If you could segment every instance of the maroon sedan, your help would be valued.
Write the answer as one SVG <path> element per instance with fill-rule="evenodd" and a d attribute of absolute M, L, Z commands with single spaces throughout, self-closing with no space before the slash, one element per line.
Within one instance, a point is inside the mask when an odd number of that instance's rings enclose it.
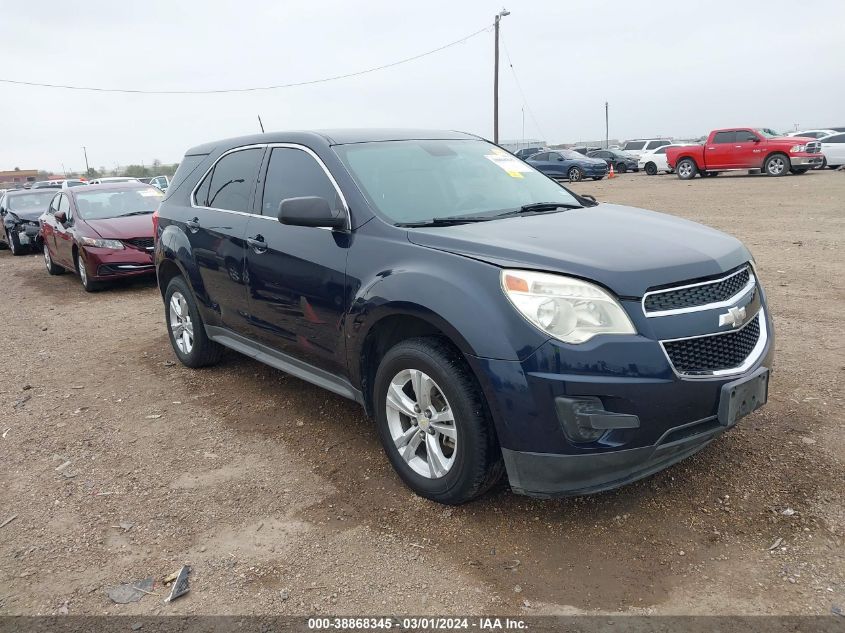
<path fill-rule="evenodd" d="M 152 216 L 164 194 L 157 188 L 137 182 L 123 182 L 111 184 L 94 185 L 63 190 L 54 196 L 47 211 L 39 218 L 44 257 L 48 272 L 52 275 L 61 274 L 67 270 L 77 272 L 85 289 L 90 292 L 97 290 L 104 281 L 125 277 L 155 274 L 152 256 L 154 245 Z"/>

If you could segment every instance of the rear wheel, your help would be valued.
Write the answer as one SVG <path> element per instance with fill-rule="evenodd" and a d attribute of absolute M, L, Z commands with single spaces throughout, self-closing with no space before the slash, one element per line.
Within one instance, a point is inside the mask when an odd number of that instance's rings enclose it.
<path fill-rule="evenodd" d="M 676 165 L 676 171 L 679 179 L 684 180 L 689 180 L 695 177 L 698 172 L 697 166 L 693 160 L 688 158 L 684 158 Z"/>
<path fill-rule="evenodd" d="M 645 170 L 646 174 L 651 176 L 656 175 L 658 171 L 656 165 L 652 162 L 648 162 L 645 166 Z"/>
<path fill-rule="evenodd" d="M 170 281 L 165 292 L 165 314 L 169 337 L 174 351 L 181 362 L 188 367 L 196 368 L 216 364 L 222 356 L 223 347 L 210 339 L 207 335 L 192 293 L 182 277 L 177 276 Z"/>
<path fill-rule="evenodd" d="M 45 263 L 47 270 L 50 275 L 57 275 L 61 274 L 65 272 L 64 268 L 54 263 L 50 254 L 48 246 L 45 242 L 43 245 L 43 252 Z"/>
<path fill-rule="evenodd" d="M 570 182 L 577 182 L 583 180 L 583 173 L 579 167 L 574 166 L 569 169 L 568 174 L 568 178 Z"/>
<path fill-rule="evenodd" d="M 482 494 L 498 481 L 503 471 L 501 451 L 496 440 L 486 403 L 477 383 L 461 355 L 440 339 L 426 337 L 406 340 L 389 350 L 379 365 L 374 383 L 373 399 L 379 435 L 390 462 L 402 479 L 416 494 L 441 503 L 453 505 L 464 503 Z"/>
<path fill-rule="evenodd" d="M 777 177 L 785 175 L 790 169 L 790 163 L 788 157 L 783 154 L 773 154 L 767 158 L 764 164 L 763 171 L 770 176 Z"/>

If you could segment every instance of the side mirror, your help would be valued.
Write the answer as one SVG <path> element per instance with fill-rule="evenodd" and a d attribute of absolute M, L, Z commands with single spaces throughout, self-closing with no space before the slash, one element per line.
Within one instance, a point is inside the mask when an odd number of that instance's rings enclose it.
<path fill-rule="evenodd" d="M 66 224 L 67 218 L 66 213 L 63 211 L 56 211 L 54 215 L 56 221 L 62 224 Z"/>
<path fill-rule="evenodd" d="M 329 202 L 324 198 L 316 196 L 301 197 L 289 198 L 282 200 L 279 207 L 278 220 L 283 224 L 288 225 L 321 228 L 342 229 L 346 227 L 347 220 L 345 210 L 333 210 Z"/>
<path fill-rule="evenodd" d="M 752 142 L 756 143 L 760 143 L 761 141 L 761 139 L 760 138 L 755 136 L 754 138 L 753 136 Z"/>

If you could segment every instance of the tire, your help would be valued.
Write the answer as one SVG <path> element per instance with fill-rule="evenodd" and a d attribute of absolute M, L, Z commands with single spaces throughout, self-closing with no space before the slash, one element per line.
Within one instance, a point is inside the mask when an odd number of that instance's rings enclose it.
<path fill-rule="evenodd" d="M 720 172 L 714 171 L 703 171 L 701 172 L 700 173 L 701 177 L 714 177 L 718 176 Z"/>
<path fill-rule="evenodd" d="M 793 175 L 801 175 L 807 173 L 809 170 L 809 168 L 791 168 L 790 171 Z"/>
<path fill-rule="evenodd" d="M 616 172 L 622 174 L 626 173 L 627 171 L 627 166 L 623 163 L 618 163 L 616 166 Z"/>
<path fill-rule="evenodd" d="M 658 171 L 656 165 L 652 162 L 648 162 L 645 166 L 645 171 L 647 175 L 652 176 L 656 175 Z"/>
<path fill-rule="evenodd" d="M 692 180 L 698 172 L 698 168 L 693 160 L 689 158 L 685 158 L 678 162 L 675 168 L 678 178 L 682 180 Z"/>
<path fill-rule="evenodd" d="M 790 169 L 790 162 L 788 157 L 783 154 L 777 153 L 766 158 L 763 168 L 763 172 L 768 176 L 777 177 L 784 176 Z"/>
<path fill-rule="evenodd" d="M 443 504 L 456 505 L 467 502 L 483 494 L 500 479 L 504 468 L 501 454 L 485 400 L 477 383 L 461 355 L 440 338 L 411 338 L 398 344 L 388 351 L 379 365 L 374 382 L 373 399 L 378 432 L 389 461 L 407 486 L 418 495 Z M 414 412 L 414 406 L 420 404 L 413 384 L 427 385 L 427 396 L 423 396 L 422 412 Z M 430 422 L 438 412 L 451 412 L 451 421 Z M 434 430 L 434 423 L 449 433 Z M 434 416 L 426 416 L 425 412 L 433 412 Z"/>
<path fill-rule="evenodd" d="M 42 244 L 45 263 L 47 270 L 50 275 L 59 275 L 64 273 L 65 269 L 54 262 L 49 252 L 49 249 L 46 243 Z"/>
<path fill-rule="evenodd" d="M 170 281 L 165 292 L 165 316 L 170 342 L 177 357 L 186 367 L 197 368 L 213 365 L 219 362 L 224 350 L 223 346 L 211 340 L 207 335 L 193 295 L 184 278 L 177 276 Z"/>
<path fill-rule="evenodd" d="M 828 165 L 826 157 L 823 157 L 823 160 L 820 166 L 816 167 L 816 169 L 825 169 L 827 166 Z"/>
<path fill-rule="evenodd" d="M 570 182 L 580 182 L 583 178 L 583 173 L 581 169 L 576 166 L 572 166 L 569 170 L 567 175 Z"/>
<path fill-rule="evenodd" d="M 24 254 L 24 246 L 20 243 L 19 236 L 11 230 L 7 230 L 6 239 L 7 237 L 7 243 L 11 252 L 12 256 L 20 256 Z"/>
<path fill-rule="evenodd" d="M 86 292 L 96 292 L 103 288 L 101 284 L 95 281 L 90 278 L 82 256 L 81 251 L 77 253 L 77 258 L 76 262 L 77 266 L 77 272 L 80 278 L 82 285 Z"/>

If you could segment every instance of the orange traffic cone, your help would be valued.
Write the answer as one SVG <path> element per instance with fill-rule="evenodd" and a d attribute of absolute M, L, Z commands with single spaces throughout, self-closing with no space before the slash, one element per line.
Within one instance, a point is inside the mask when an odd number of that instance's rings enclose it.
<path fill-rule="evenodd" d="M 610 168 L 608 175 L 608 179 L 616 178 L 613 166 L 611 163 Z"/>

